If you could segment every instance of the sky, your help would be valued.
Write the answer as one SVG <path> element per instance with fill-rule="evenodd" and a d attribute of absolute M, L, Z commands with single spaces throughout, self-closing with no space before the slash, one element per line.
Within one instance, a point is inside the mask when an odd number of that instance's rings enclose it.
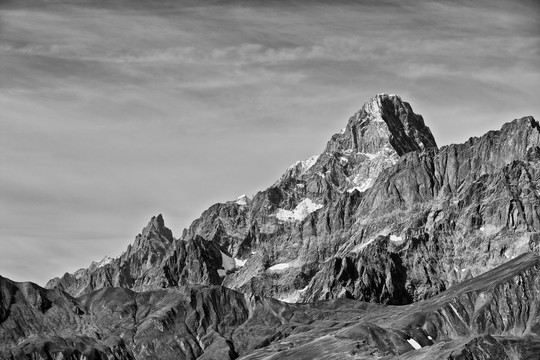
<path fill-rule="evenodd" d="M 120 255 L 153 216 L 161 213 L 176 237 L 211 204 L 253 194 L 270 186 L 293 162 L 321 153 L 331 136 L 345 126 L 348 118 L 373 96 L 382 92 L 398 94 L 423 116 L 439 145 L 462 142 L 524 115 L 540 116 L 540 7 L 536 1 L 327 1 L 0 0 L 0 249 L 0 275 L 19 281 L 32 281 L 44 285 L 48 279 L 88 266 L 93 260 Z"/>

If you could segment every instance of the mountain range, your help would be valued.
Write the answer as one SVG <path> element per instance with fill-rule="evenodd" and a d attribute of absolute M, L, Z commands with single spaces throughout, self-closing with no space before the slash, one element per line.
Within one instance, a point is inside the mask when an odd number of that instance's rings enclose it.
<path fill-rule="evenodd" d="M 31 283 L 17 283 L 0 277 L 0 356 L 4 359 L 431 359 L 537 359 L 540 352 L 540 125 L 532 116 L 516 119 L 480 137 L 439 148 L 424 120 L 399 95 L 380 94 L 367 101 L 329 141 L 321 154 L 291 165 L 280 178 L 264 191 L 210 207 L 176 238 L 166 226 L 162 215 L 155 215 L 122 255 L 92 263 L 89 267 L 50 280 L 44 288 Z"/>

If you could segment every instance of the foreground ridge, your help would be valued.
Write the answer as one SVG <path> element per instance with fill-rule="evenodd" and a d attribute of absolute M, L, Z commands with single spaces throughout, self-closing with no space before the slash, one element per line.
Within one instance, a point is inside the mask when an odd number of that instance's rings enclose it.
<path fill-rule="evenodd" d="M 428 300 L 407 306 L 385 306 L 345 299 L 337 299 L 306 304 L 289 304 L 266 298 L 253 297 L 219 286 L 184 286 L 139 293 L 123 288 L 105 288 L 77 298 L 57 290 L 48 290 L 31 283 L 16 283 L 0 277 L 2 300 L 0 307 L 0 354 L 2 359 L 109 359 L 233 359 L 239 356 L 243 359 L 274 359 L 277 352 L 280 358 L 300 359 L 379 358 L 420 358 L 461 359 L 509 358 L 516 354 L 526 359 L 540 351 L 540 308 L 540 257 L 528 252 L 476 278 L 467 280 Z"/>

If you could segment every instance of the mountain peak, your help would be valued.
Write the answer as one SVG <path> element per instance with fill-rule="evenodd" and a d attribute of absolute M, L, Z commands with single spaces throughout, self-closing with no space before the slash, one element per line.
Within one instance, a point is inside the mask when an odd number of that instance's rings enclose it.
<path fill-rule="evenodd" d="M 172 243 L 174 240 L 171 230 L 165 226 L 163 216 L 160 214 L 152 217 L 147 225 L 137 237 L 133 245 L 132 249 L 128 249 L 128 254 L 143 247 L 146 242 L 151 241 L 156 241 L 164 243 Z"/>
<path fill-rule="evenodd" d="M 346 127 L 341 133 L 334 136 L 327 146 L 327 151 L 341 151 L 352 150 L 358 153 L 376 154 L 386 149 L 394 151 L 400 156 L 411 151 L 422 150 L 426 148 L 438 147 L 430 130 L 425 124 L 422 116 L 414 113 L 409 103 L 403 101 L 399 95 L 382 93 L 375 96 L 365 103 L 361 109 L 350 118 Z"/>
<path fill-rule="evenodd" d="M 375 96 L 365 103 L 363 107 L 364 111 L 368 114 L 372 116 L 373 120 L 378 121 L 385 121 L 382 117 L 383 110 L 384 104 L 383 104 L 386 99 L 390 99 L 393 103 L 398 102 L 402 102 L 400 95 L 381 93 Z"/>
<path fill-rule="evenodd" d="M 163 229 L 164 227 L 164 220 L 162 214 L 158 214 L 157 216 L 152 216 L 147 226 L 144 228 L 143 233 L 146 229 L 148 231 L 155 230 L 159 231 Z"/>

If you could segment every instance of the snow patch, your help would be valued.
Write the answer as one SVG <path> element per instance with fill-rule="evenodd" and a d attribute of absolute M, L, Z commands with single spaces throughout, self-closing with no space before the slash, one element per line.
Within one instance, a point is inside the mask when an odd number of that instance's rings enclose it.
<path fill-rule="evenodd" d="M 390 235 L 390 240 L 396 242 L 403 241 L 402 237 L 391 234 Z"/>
<path fill-rule="evenodd" d="M 375 153 L 365 153 L 359 152 L 355 154 L 368 158 L 360 165 L 359 172 L 347 180 L 353 185 L 347 190 L 349 193 L 357 190 L 363 192 L 370 188 L 374 185 L 377 178 L 382 170 L 396 164 L 399 158 L 396 152 L 392 149 L 387 147 Z"/>
<path fill-rule="evenodd" d="M 92 265 L 95 265 L 96 269 L 103 267 L 111 263 L 114 259 L 114 258 L 107 256 L 106 255 L 103 259 L 98 262 L 92 262 L 91 266 Z"/>
<path fill-rule="evenodd" d="M 352 180 L 350 180 L 355 186 L 347 190 L 350 193 L 356 190 L 363 192 L 370 188 L 374 185 L 376 178 L 371 176 L 364 177 L 366 176 L 362 174 L 356 174 Z"/>
<path fill-rule="evenodd" d="M 245 266 L 246 261 L 247 263 L 247 259 L 245 260 L 243 260 L 235 258 L 234 259 L 236 267 L 241 267 Z"/>
<path fill-rule="evenodd" d="M 303 161 L 298 161 L 288 167 L 284 174 L 276 181 L 276 184 L 279 183 L 285 179 L 292 177 L 293 178 L 299 178 L 305 174 L 317 161 L 320 155 L 315 155 Z"/>
<path fill-rule="evenodd" d="M 294 169 L 298 169 L 299 167 L 300 173 L 298 176 L 302 175 L 306 172 L 315 164 L 319 157 L 319 155 L 314 155 L 303 161 L 298 161 L 289 167 L 289 170 Z"/>
<path fill-rule="evenodd" d="M 220 277 L 222 277 L 226 276 L 227 271 L 223 269 L 218 269 L 217 272 Z"/>
<path fill-rule="evenodd" d="M 323 205 L 318 204 L 314 202 L 308 198 L 307 198 L 298 203 L 294 210 L 278 209 L 275 215 L 279 220 L 284 221 L 288 221 L 292 222 L 297 221 L 301 221 L 307 217 L 311 213 L 323 207 Z"/>
<path fill-rule="evenodd" d="M 233 270 L 236 266 L 236 263 L 234 259 L 225 254 L 226 253 L 221 252 L 222 258 L 222 266 L 225 271 Z"/>
<path fill-rule="evenodd" d="M 501 228 L 503 227 L 499 227 L 489 224 L 485 224 L 479 228 L 479 231 L 483 233 L 484 233 L 485 236 L 489 236 L 494 235 L 503 229 Z"/>
<path fill-rule="evenodd" d="M 407 339 L 407 342 L 416 350 L 421 349 L 422 347 L 419 343 L 414 340 L 415 339 L 409 338 L 411 339 Z"/>
<path fill-rule="evenodd" d="M 432 341 L 434 339 L 429 335 L 428 334 L 427 338 Z"/>
<path fill-rule="evenodd" d="M 239 205 L 244 206 L 248 204 L 249 200 L 249 198 L 244 194 L 237 198 L 235 202 Z"/>
<path fill-rule="evenodd" d="M 277 300 L 288 303 L 296 303 L 298 302 L 300 298 L 300 294 L 298 290 L 294 290 L 294 291 L 284 294 L 281 297 L 277 298 Z"/>
<path fill-rule="evenodd" d="M 368 178 L 363 181 L 362 181 L 360 185 L 358 186 L 353 187 L 347 190 L 347 192 L 351 193 L 356 190 L 360 191 L 358 192 L 363 192 L 367 190 L 373 186 L 375 180 L 372 178 Z"/>
<path fill-rule="evenodd" d="M 366 157 L 370 160 L 372 160 L 376 158 L 378 156 L 379 152 L 374 154 L 372 153 L 368 153 L 358 152 L 357 155 L 361 155 Z"/>
<path fill-rule="evenodd" d="M 243 267 L 247 261 L 248 260 L 243 260 L 231 257 L 222 252 L 221 251 L 222 261 L 222 269 L 218 270 L 218 272 L 221 276 L 225 276 L 226 272 L 229 271 L 234 270 L 240 267 Z"/>
<path fill-rule="evenodd" d="M 290 267 L 290 264 L 288 263 L 278 263 L 268 268 L 268 270 L 273 271 L 277 271 L 286 269 Z"/>

